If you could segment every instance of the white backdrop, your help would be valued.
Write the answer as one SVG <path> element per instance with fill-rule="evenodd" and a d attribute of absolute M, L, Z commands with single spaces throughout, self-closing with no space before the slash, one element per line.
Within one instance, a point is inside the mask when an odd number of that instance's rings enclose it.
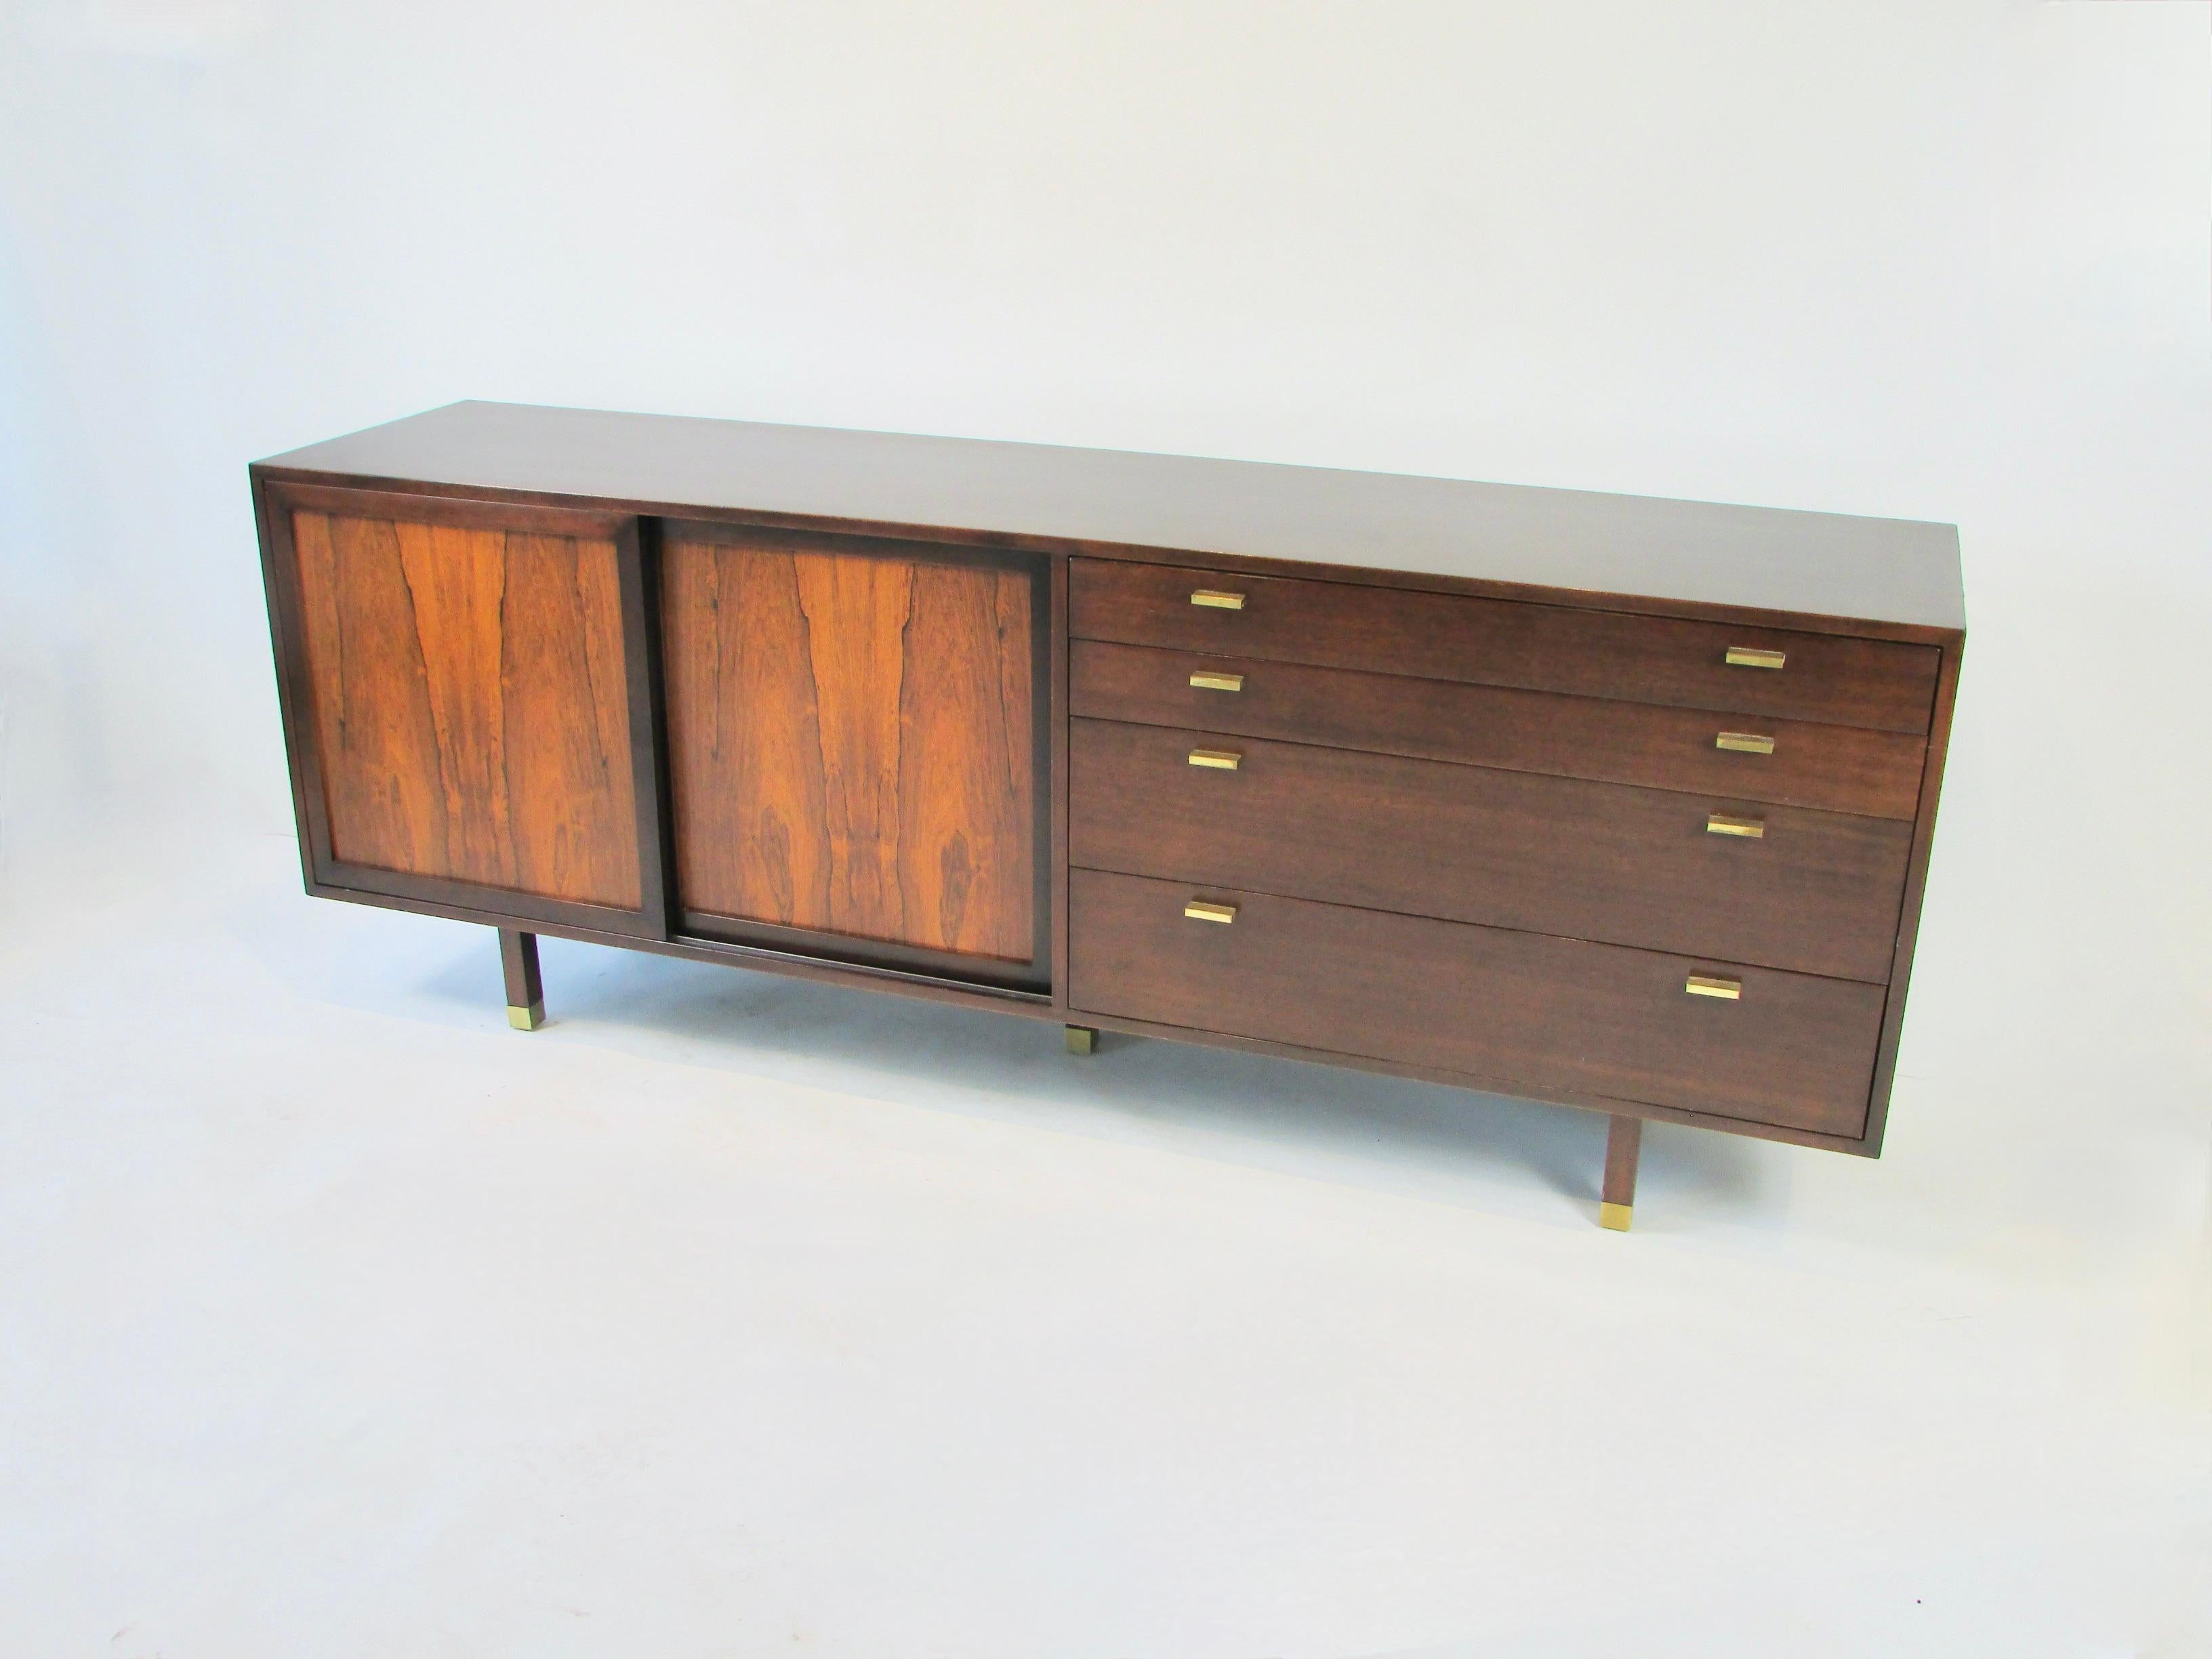
<path fill-rule="evenodd" d="M 40 843 L 157 814 L 165 841 L 290 826 L 243 466 L 252 458 L 465 396 L 1225 455 L 1939 520 L 1961 526 L 1971 638 L 1904 1061 L 1907 1073 L 2009 1094 L 2006 1121 L 2062 1145 L 2066 1124 L 2149 1110 L 2203 1116 L 2212 990 L 2212 774 L 2203 724 L 2212 685 L 2212 320 L 2208 320 L 2208 40 L 2204 7 L 2154 3 L 1011 6 L 282 6 L 267 0 L 29 0 L 9 9 L 0 65 L 0 840 L 9 895 L 39 887 Z M 2068 1182 L 2020 1198 L 2049 1219 L 2074 1201 Z"/>
<path fill-rule="evenodd" d="M 1887 1155 L 1856 1187 L 1905 1201 L 1907 1247 L 2045 1284 L 2094 1282 L 2110 1361 L 2150 1397 L 2201 1402 L 2212 1376 L 2208 1146 L 2212 1089 L 2212 34 L 2203 4 L 2007 0 L 1504 3 L 605 4 L 10 0 L 0 18 L 0 917 L 28 918 L 92 855 L 116 889 L 155 890 L 228 845 L 291 832 L 244 465 L 252 458 L 465 396 L 1192 453 L 1940 520 L 1960 526 L 1971 634 Z"/>

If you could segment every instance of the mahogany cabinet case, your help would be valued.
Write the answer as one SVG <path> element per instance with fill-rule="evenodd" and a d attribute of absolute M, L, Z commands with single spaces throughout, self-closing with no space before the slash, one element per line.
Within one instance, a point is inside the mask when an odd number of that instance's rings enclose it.
<path fill-rule="evenodd" d="M 1871 1156 L 1880 1152 L 1965 633 L 1956 535 L 1950 526 L 1258 464 L 465 402 L 280 456 L 251 469 L 308 891 L 498 928 L 513 1024 L 544 1019 L 535 935 L 551 933 L 982 1006 L 1063 1024 L 1077 1054 L 1108 1031 L 1230 1047 L 1568 1103 L 1611 1115 L 1600 1219 L 1628 1224 L 1642 1121 L 1656 1118 Z"/>

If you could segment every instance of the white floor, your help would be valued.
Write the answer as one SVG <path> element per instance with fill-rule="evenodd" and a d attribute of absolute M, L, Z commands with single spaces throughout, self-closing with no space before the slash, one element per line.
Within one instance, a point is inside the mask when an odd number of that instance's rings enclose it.
<path fill-rule="evenodd" d="M 1655 1125 L 1632 1236 L 1595 1226 L 1601 1119 L 1299 1066 L 1120 1039 L 1079 1062 L 1054 1027 L 549 941 L 547 1030 L 510 1032 L 485 931 L 302 898 L 288 840 L 84 898 L 59 872 L 0 944 L 0 1653 L 15 1656 L 2179 1656 L 2212 1653 L 2212 1375 L 2201 1123 L 2189 1112 L 2115 1109 L 2105 1138 L 2009 1133 L 2006 1092 L 1906 1075 L 1878 1164 Z"/>

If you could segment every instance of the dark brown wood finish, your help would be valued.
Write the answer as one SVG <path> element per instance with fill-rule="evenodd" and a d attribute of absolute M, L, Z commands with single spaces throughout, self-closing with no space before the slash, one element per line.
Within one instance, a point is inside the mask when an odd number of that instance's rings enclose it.
<path fill-rule="evenodd" d="M 1397 592 L 1341 583 L 1246 576 L 1196 568 L 1077 559 L 1071 570 L 1070 630 L 1075 637 L 1761 716 L 1864 726 L 1917 735 L 1927 730 L 1940 653 L 1929 647 L 1756 628 L 1662 620 L 1561 606 Z M 1730 665 L 1727 655 L 1737 647 L 1782 653 L 1781 670 Z M 1242 608 L 1221 609 L 1193 603 L 1200 591 L 1233 591 Z"/>
<path fill-rule="evenodd" d="M 1870 1155 L 1881 1150 L 1964 639 L 1955 532 L 1941 526 L 1242 463 L 465 404 L 257 464 L 252 475 L 308 891 L 499 927 L 513 994 L 522 949 L 538 931 L 1060 1021 L 1562 1101 L 1613 1115 L 1613 1146 L 1650 1117 Z M 1192 898 L 1237 905 L 1228 927 L 1182 917 Z M 1781 669 L 1729 665 L 1730 647 L 1784 653 Z M 1690 973 L 1740 987 L 1739 1000 L 1686 994 Z M 1761 821 L 1761 838 L 1710 834 L 1713 815 Z M 1717 748 L 1722 730 L 1772 738 L 1771 754 Z M 1237 770 L 1189 766 L 1195 746 L 1236 751 Z M 1242 609 L 1190 605 L 1197 586 L 1240 592 Z M 1241 675 L 1234 695 L 1192 688 L 1194 672 Z"/>
<path fill-rule="evenodd" d="M 1049 849 L 1048 895 L 1051 934 L 1050 984 L 1057 1006 L 1066 1006 L 1068 849 L 1067 846 L 1071 653 L 1066 628 L 1067 560 L 1050 561 L 1048 617 L 1049 705 L 1044 730 L 1048 754 L 1042 771 L 1048 787 Z"/>
<path fill-rule="evenodd" d="M 621 505 L 647 514 L 732 515 L 750 523 L 925 537 L 1049 552 L 1147 557 L 1164 550 L 1287 574 L 1341 574 L 1366 582 L 1748 621 L 1764 613 L 1794 629 L 1936 641 L 1964 628 L 1955 530 L 1942 525 L 1312 467 L 469 401 L 274 457 L 257 471 L 315 481 L 439 487 L 457 493 Z"/>
<path fill-rule="evenodd" d="M 1078 869 L 1071 872 L 1070 1001 L 1074 1012 L 1231 1033 L 1331 1052 L 1409 1060 L 1518 1093 L 1649 1102 L 1852 1139 L 1862 1133 L 1884 994 L 1880 987 L 1252 892 Z M 1740 982 L 1741 1000 L 1727 1001 L 1686 993 L 1691 975 Z M 1194 900 L 1234 907 L 1231 924 L 1188 919 L 1184 908 Z"/>
<path fill-rule="evenodd" d="M 1626 1100 L 1594 1092 L 1554 1088 L 1537 1095 L 1504 1081 L 1401 1060 L 1345 1054 L 1296 1043 L 1252 1038 L 1232 1033 L 1201 1030 L 1165 1023 L 1086 1012 L 1079 1017 L 1102 1035 L 1109 1032 L 1227 1050 L 1383 1076 L 1400 1078 L 1522 1099 L 1538 1098 L 1546 1103 L 1611 1115 L 1625 1115 L 1824 1151 L 1870 1157 L 1861 1137 L 1828 1134 L 1650 1103 Z"/>
<path fill-rule="evenodd" d="M 561 919 L 533 923 L 537 933 L 713 964 L 748 968 L 844 988 L 884 993 L 944 1004 L 982 1007 L 1034 1020 L 1066 1024 L 1068 1009 L 1064 979 L 1054 994 L 981 985 L 914 969 L 843 961 L 757 945 L 700 939 L 634 937 Z M 1508 1094 L 1519 1092 L 1504 1082 L 1403 1060 L 1332 1052 L 1295 1042 L 1277 1042 L 1092 1012 L 1081 1016 L 1088 1029 L 1186 1042 L 1268 1057 Z M 1543 1097 L 1554 1103 L 1606 1113 L 1628 1112 L 1649 1118 L 1823 1150 L 1872 1156 L 1864 1140 L 1582 1091 L 1553 1089 Z M 506 917 L 463 903 L 330 885 L 310 876 L 304 889 L 311 896 L 466 922 L 498 926 Z"/>
<path fill-rule="evenodd" d="M 1189 731 L 1078 719 L 1073 730 L 1070 860 L 1076 866 L 1243 888 L 1880 982 L 1887 981 L 1911 828 L 1889 821 Z M 1763 828 L 1759 839 L 1711 831 L 1713 816 Z M 1190 764 L 1193 751 L 1239 757 L 1235 771 Z"/>
<path fill-rule="evenodd" d="M 1633 1206 L 1642 1140 L 1642 1120 L 1631 1116 L 1615 1115 L 1609 1125 L 1601 1188 L 1601 1201 L 1607 1206 Z"/>
<path fill-rule="evenodd" d="M 1076 715 L 1273 738 L 1906 820 L 1915 817 L 1924 758 L 1923 740 L 1903 733 L 1762 717 L 1748 722 L 1774 745 L 1768 754 L 1720 748 L 1717 739 L 1746 721 L 1724 714 L 1592 698 L 1077 640 L 1072 646 L 1072 704 Z M 1192 673 L 1236 672 L 1243 683 L 1233 696 L 1192 686 Z"/>
<path fill-rule="evenodd" d="M 1871 1104 L 1863 1150 L 1868 1156 L 1880 1156 L 1895 1077 L 1906 995 L 1917 942 L 1964 647 L 1962 637 L 1945 649 L 1910 858 L 1887 1005 L 1870 1097 Z"/>
<path fill-rule="evenodd" d="M 809 935 L 802 946 L 682 936 L 665 939 L 613 930 L 563 916 L 529 921 L 532 933 L 732 967 L 744 968 L 849 988 L 904 995 L 916 999 L 1058 1021 L 1062 1016 L 1054 997 L 1046 991 L 998 984 L 924 965 L 857 959 L 825 954 Z M 512 925 L 516 919 L 507 910 L 489 910 L 455 900 L 343 887 L 310 879 L 305 884 L 309 896 L 495 927 Z"/>
<path fill-rule="evenodd" d="M 1042 982 L 1045 827 L 1038 773 L 1043 573 L 994 555 L 963 559 L 945 549 L 678 523 L 663 530 L 663 625 L 673 830 L 681 915 L 686 932 L 715 933 L 730 921 L 910 946 L 939 957 L 1032 966 Z"/>
<path fill-rule="evenodd" d="M 511 1023 L 523 1029 L 535 1029 L 544 1021 L 544 1012 L 541 972 L 536 936 L 531 933 L 504 927 L 498 930 L 506 997 Z"/>
<path fill-rule="evenodd" d="M 623 563 L 622 607 L 633 760 L 633 791 L 642 903 L 640 931 L 664 939 L 673 933 L 677 903 L 674 888 L 675 857 L 666 734 L 665 669 L 660 625 L 662 563 L 658 520 L 630 520 L 617 534 L 617 547 Z"/>

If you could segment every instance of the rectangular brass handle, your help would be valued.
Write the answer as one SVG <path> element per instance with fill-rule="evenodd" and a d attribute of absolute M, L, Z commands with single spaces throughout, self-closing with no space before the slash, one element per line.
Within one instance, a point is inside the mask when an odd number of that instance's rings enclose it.
<path fill-rule="evenodd" d="M 1711 834 L 1757 839 L 1765 836 L 1764 820 L 1712 813 L 1708 816 L 1706 831 Z"/>
<path fill-rule="evenodd" d="M 1244 608 L 1246 599 L 1243 593 L 1216 590 L 1201 589 L 1192 592 L 1189 602 L 1194 606 L 1234 611 L 1240 611 Z"/>
<path fill-rule="evenodd" d="M 1188 678 L 1188 684 L 1192 688 L 1232 692 L 1242 691 L 1243 675 L 1208 672 L 1193 672 Z"/>
<path fill-rule="evenodd" d="M 1786 659 L 1786 652 L 1780 650 L 1741 647 L 1729 647 L 1725 653 L 1725 662 L 1729 665 L 1779 671 L 1784 668 Z"/>
<path fill-rule="evenodd" d="M 1183 913 L 1186 918 L 1224 924 L 1233 923 L 1237 913 L 1237 906 L 1194 900 L 1186 903 Z"/>
<path fill-rule="evenodd" d="M 1774 752 L 1775 740 L 1771 735 L 1723 731 L 1716 734 L 1715 745 L 1717 750 L 1760 755 L 1770 755 Z"/>
<path fill-rule="evenodd" d="M 1740 1000 L 1741 993 L 1741 981 L 1691 974 L 1686 980 L 1685 991 L 1689 994 L 1725 1000 Z"/>
<path fill-rule="evenodd" d="M 1194 749 L 1188 753 L 1188 764 L 1194 767 L 1235 771 L 1240 769 L 1241 757 L 1240 752 L 1204 749 Z"/>

